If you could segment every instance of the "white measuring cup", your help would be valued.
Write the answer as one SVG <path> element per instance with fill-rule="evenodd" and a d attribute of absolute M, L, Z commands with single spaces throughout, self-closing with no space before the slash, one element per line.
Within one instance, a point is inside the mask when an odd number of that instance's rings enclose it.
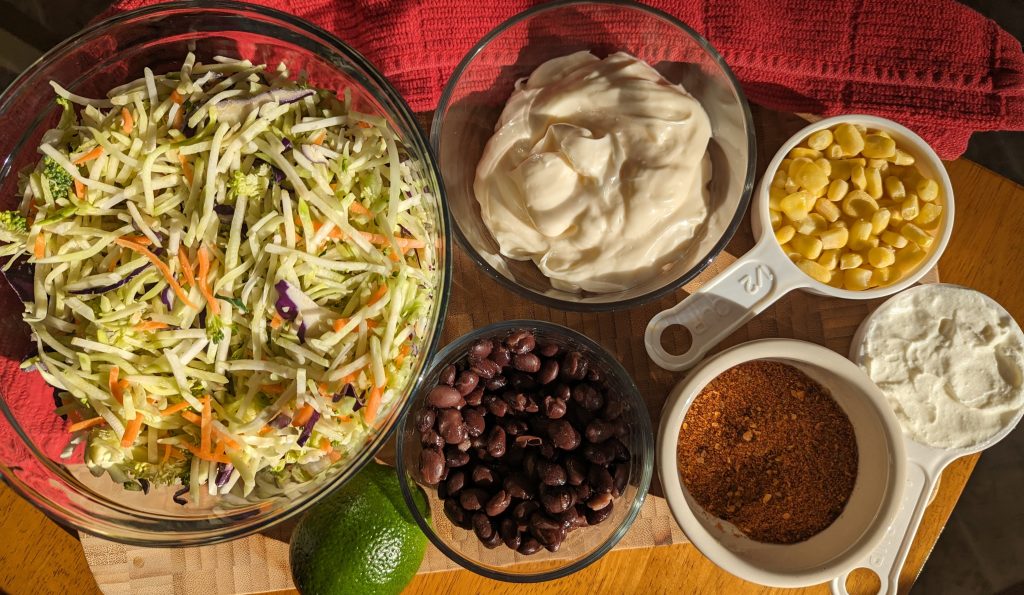
<path fill-rule="evenodd" d="M 921 444 L 904 435 L 904 448 L 907 457 L 906 478 L 901 507 L 880 545 L 857 568 L 868 568 L 877 574 L 881 583 L 878 595 L 895 594 L 898 589 L 899 576 L 925 512 L 931 502 L 942 472 L 948 465 L 960 457 L 977 453 L 996 444 L 1014 430 L 1024 414 L 1023 408 L 999 432 L 983 442 L 968 448 L 938 448 Z M 850 359 L 859 366 L 863 359 L 863 341 L 872 320 L 892 302 L 888 300 L 863 321 L 855 334 L 851 348 Z M 848 595 L 846 584 L 850 572 L 831 580 L 831 592 L 837 595 Z M 1013 320 L 1009 313 L 992 299 L 981 294 L 989 304 L 1009 320 Z M 1013 328 L 1020 342 L 1024 345 L 1024 333 L 1015 322 Z"/>
<path fill-rule="evenodd" d="M 707 352 L 730 334 L 791 290 L 800 289 L 820 295 L 850 299 L 872 299 L 889 296 L 911 286 L 936 264 L 947 244 L 952 231 L 954 210 L 953 190 L 947 173 L 941 161 L 928 144 L 912 131 L 888 119 L 865 115 L 845 115 L 821 120 L 802 129 L 783 144 L 770 163 L 758 186 L 752 208 L 752 226 L 757 242 L 753 249 L 677 305 L 655 315 L 646 327 L 645 344 L 649 357 L 662 368 L 675 371 L 687 369 L 699 362 Z M 928 255 L 917 268 L 893 284 L 883 287 L 859 291 L 835 288 L 815 280 L 803 273 L 787 256 L 776 241 L 769 220 L 769 190 L 774 173 L 790 151 L 810 134 L 841 123 L 861 124 L 870 129 L 883 130 L 889 133 L 900 148 L 912 154 L 920 173 L 937 181 L 941 189 L 942 221 Z M 663 333 L 674 324 L 685 327 L 691 335 L 691 346 L 684 353 L 677 355 L 666 352 L 661 341 Z"/>

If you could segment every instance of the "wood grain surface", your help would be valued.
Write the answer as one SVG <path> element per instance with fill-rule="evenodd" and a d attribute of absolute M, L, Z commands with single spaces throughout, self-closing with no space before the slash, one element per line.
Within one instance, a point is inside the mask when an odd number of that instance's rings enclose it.
<path fill-rule="evenodd" d="M 1018 230 L 1024 229 L 1024 189 L 972 163 L 959 161 L 947 164 L 957 197 L 957 222 L 951 242 L 940 264 L 943 280 L 979 289 L 1003 304 L 1017 320 L 1024 319 L 1024 279 L 1012 273 L 1024 250 Z M 586 591 L 597 593 L 701 593 L 705 592 L 752 593 L 782 592 L 746 583 L 719 570 L 688 544 L 613 552 L 594 565 L 570 577 L 542 585 L 514 586 L 485 579 L 461 570 L 417 576 L 407 591 L 411 593 L 502 593 L 506 592 L 555 593 Z M 0 485 L 0 591 L 12 593 L 95 593 L 98 589 L 75 536 L 59 527 L 7 488 Z M 924 563 L 973 468 L 976 457 L 963 458 L 946 470 L 935 501 L 926 514 L 901 578 L 902 591 L 909 589 Z M 761 128 L 776 130 L 792 129 L 798 124 L 790 117 L 759 114 L 759 138 L 767 139 Z M 873 593 L 877 578 L 858 576 L 850 582 L 852 593 Z M 564 314 L 563 323 L 589 331 L 576 314 Z M 790 309 L 802 298 L 797 294 L 784 298 L 777 308 Z M 744 249 L 741 241 L 730 246 L 730 252 L 741 254 Z M 762 143 L 763 152 L 772 153 L 777 144 Z M 786 328 L 777 328 L 779 336 L 791 336 Z M 825 592 L 822 585 L 805 592 Z"/>

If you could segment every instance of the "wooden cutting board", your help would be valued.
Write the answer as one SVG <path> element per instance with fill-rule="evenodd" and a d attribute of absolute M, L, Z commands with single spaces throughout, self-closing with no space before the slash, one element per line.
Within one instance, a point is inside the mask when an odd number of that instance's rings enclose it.
<path fill-rule="evenodd" d="M 748 251 L 754 245 L 748 214 L 728 247 L 700 276 L 673 295 L 628 311 L 591 314 L 561 311 L 523 300 L 480 271 L 460 247 L 455 247 L 453 286 L 443 336 L 444 344 L 473 329 L 497 321 L 516 319 L 541 319 L 571 327 L 596 340 L 616 355 L 633 377 L 646 401 L 655 429 L 665 397 L 684 374 L 662 370 L 650 361 L 643 346 L 644 329 L 653 315 L 679 301 Z M 100 589 L 108 595 L 182 595 L 201 591 L 214 595 L 234 593 L 259 593 L 292 587 L 288 563 L 288 542 L 294 522 L 288 522 L 256 535 L 222 544 L 195 548 L 161 549 L 126 546 L 81 533 L 82 546 Z M 786 296 L 718 345 L 711 353 L 754 339 L 774 337 L 794 338 L 818 343 L 845 355 L 860 321 L 884 300 L 852 301 L 823 297 L 797 291 Z M 651 490 L 639 516 L 615 549 L 651 547 L 683 542 L 686 538 L 672 518 L 655 474 Z M 796 116 L 756 110 L 759 175 L 780 145 L 807 121 Z M 430 544 L 419 572 L 423 573 L 456 569 L 457 565 Z M 921 282 L 938 282 L 938 271 L 932 270 Z M 380 456 L 389 461 L 393 451 L 389 447 Z"/>

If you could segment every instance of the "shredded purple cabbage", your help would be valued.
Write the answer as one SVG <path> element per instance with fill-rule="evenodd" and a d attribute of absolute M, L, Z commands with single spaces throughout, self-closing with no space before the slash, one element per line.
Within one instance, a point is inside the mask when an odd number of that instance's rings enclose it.
<path fill-rule="evenodd" d="M 215 483 L 217 487 L 223 487 L 228 481 L 234 469 L 232 464 L 228 463 L 218 463 L 219 469 L 216 476 Z"/>
<path fill-rule="evenodd" d="M 228 204 L 216 204 L 213 208 L 216 214 L 223 219 L 224 218 L 230 219 L 234 214 L 235 209 L 234 205 Z"/>
<path fill-rule="evenodd" d="M 282 145 L 285 150 L 289 149 L 293 146 L 292 145 L 291 141 L 287 137 L 282 139 Z"/>
<path fill-rule="evenodd" d="M 284 320 L 291 321 L 295 320 L 299 313 L 299 309 L 297 305 L 292 299 L 287 296 L 287 290 L 291 287 L 284 279 L 275 284 L 275 288 L 278 294 L 278 297 L 275 303 L 275 307 L 278 313 Z"/>
<path fill-rule="evenodd" d="M 297 336 L 301 345 L 305 343 L 305 339 L 307 328 L 304 322 L 299 325 L 297 332 Z"/>
<path fill-rule="evenodd" d="M 82 289 L 68 292 L 68 293 L 77 295 L 92 294 L 99 294 L 114 290 L 124 285 L 151 265 L 147 263 L 130 272 L 122 279 L 112 284 L 108 285 Z"/>
<path fill-rule="evenodd" d="M 280 413 L 267 424 L 276 429 L 281 429 L 288 426 L 292 420 L 291 416 L 283 413 Z"/>
<path fill-rule="evenodd" d="M 144 478 L 140 478 L 137 480 L 140 486 L 143 493 L 148 494 L 150 490 L 151 485 L 150 481 Z"/>
<path fill-rule="evenodd" d="M 161 300 L 168 310 L 173 310 L 174 296 L 170 286 L 168 284 L 160 294 Z"/>
<path fill-rule="evenodd" d="M 353 406 L 352 410 L 355 412 L 361 409 L 364 405 L 364 398 L 361 394 L 360 396 L 355 397 L 356 401 Z"/>
<path fill-rule="evenodd" d="M 304 426 L 297 442 L 298 446 L 304 446 L 310 437 L 313 427 L 321 416 L 319 412 L 315 411 L 314 410 L 309 420 Z"/>
<path fill-rule="evenodd" d="M 187 505 L 188 501 L 182 497 L 190 491 L 190 488 L 187 486 L 180 489 L 174 493 L 172 497 L 172 501 L 182 506 Z"/>
<path fill-rule="evenodd" d="M 350 383 L 346 383 L 341 392 L 337 393 L 332 400 L 335 403 L 339 402 L 343 397 L 347 397 L 356 398 L 356 394 L 353 385 Z"/>

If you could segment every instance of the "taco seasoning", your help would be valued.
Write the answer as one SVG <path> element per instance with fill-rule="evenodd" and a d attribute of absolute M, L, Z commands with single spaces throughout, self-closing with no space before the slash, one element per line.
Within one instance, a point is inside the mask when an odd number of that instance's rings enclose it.
<path fill-rule="evenodd" d="M 757 359 L 728 369 L 710 382 L 691 404 L 680 430 L 677 459 L 682 481 L 693 497 L 708 513 L 732 524 L 750 538 L 764 543 L 787 544 L 801 542 L 824 530 L 840 515 L 853 489 L 857 474 L 858 454 L 853 426 L 828 390 L 791 365 Z"/>

